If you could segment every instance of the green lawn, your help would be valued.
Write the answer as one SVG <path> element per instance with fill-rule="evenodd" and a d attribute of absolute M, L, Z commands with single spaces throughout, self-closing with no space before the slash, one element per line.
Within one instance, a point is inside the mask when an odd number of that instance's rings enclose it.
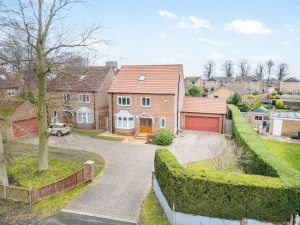
<path fill-rule="evenodd" d="M 72 131 L 78 134 L 88 136 L 93 138 L 106 140 L 115 141 L 123 141 L 124 139 L 125 138 L 118 137 L 114 137 L 104 136 L 100 134 L 105 131 L 103 130 L 85 130 L 77 129 L 73 129 Z"/>
<path fill-rule="evenodd" d="M 161 208 L 153 190 L 151 190 L 148 194 L 142 206 L 141 212 L 140 213 L 139 224 L 144 225 L 169 225 L 169 223 L 166 216 Z"/>
<path fill-rule="evenodd" d="M 300 144 L 294 143 L 285 142 L 269 140 L 263 140 L 265 139 L 262 140 L 270 150 L 272 152 L 277 156 L 285 161 L 289 164 L 296 170 L 300 172 Z"/>
<path fill-rule="evenodd" d="M 42 172 L 38 172 L 37 147 L 38 146 L 14 142 L 5 144 L 5 149 L 6 157 L 8 161 L 7 168 L 9 176 L 11 177 L 23 187 L 28 188 L 28 182 L 31 181 L 33 188 L 39 187 L 67 176 L 82 168 L 87 160 L 91 160 L 95 161 L 95 172 L 98 176 L 104 166 L 104 159 L 100 156 L 96 154 L 84 151 L 80 151 L 68 149 L 49 147 L 49 170 Z M 70 190 L 47 199 L 42 200 L 32 205 L 26 204 L 21 202 L 7 201 L 0 199 L 0 221 L 4 221 L 15 224 L 28 224 L 36 220 L 46 217 L 59 211 L 84 189 L 88 185 L 88 181 Z"/>

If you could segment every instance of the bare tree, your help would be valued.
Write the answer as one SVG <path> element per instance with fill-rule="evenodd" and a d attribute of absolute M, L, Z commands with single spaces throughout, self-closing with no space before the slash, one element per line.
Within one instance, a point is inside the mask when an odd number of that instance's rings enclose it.
<path fill-rule="evenodd" d="M 226 76 L 228 77 L 232 77 L 233 75 L 233 62 L 231 60 L 227 60 L 222 64 L 222 68 L 225 73 Z"/>
<path fill-rule="evenodd" d="M 239 65 L 237 65 L 240 70 L 240 74 L 238 75 L 243 76 L 247 76 L 249 73 L 250 69 L 250 65 L 248 61 L 248 60 L 245 59 L 241 59 L 238 64 Z"/>
<path fill-rule="evenodd" d="M 261 78 L 264 77 L 265 73 L 265 69 L 264 64 L 260 63 L 258 63 L 257 68 L 256 66 L 254 73 L 255 71 L 255 75 L 261 77 Z"/>
<path fill-rule="evenodd" d="M 70 11 L 74 5 L 85 2 L 82 0 L 54 0 L 50 1 L 38 0 L 15 0 L 16 5 L 10 6 L 11 8 L 2 6 L 0 18 L 1 46 L 3 46 L 3 41 L 13 37 L 17 38 L 19 42 L 25 45 L 27 49 L 32 49 L 32 53 L 24 58 L 17 61 L 22 62 L 30 62 L 32 69 L 38 78 L 38 114 L 39 136 L 38 152 L 39 156 L 39 171 L 48 170 L 48 140 L 49 134 L 47 131 L 47 103 L 48 101 L 46 89 L 46 78 L 49 73 L 53 73 L 57 68 L 56 62 L 60 55 L 65 53 L 73 49 L 84 52 L 90 46 L 94 44 L 99 43 L 94 35 L 102 28 L 98 25 L 94 25 L 90 27 L 84 27 L 82 31 L 77 32 L 79 28 L 69 26 L 63 22 L 66 17 L 66 12 Z M 1 64 L 15 65 L 17 62 L 11 59 L 4 51 L 0 56 Z"/>
<path fill-rule="evenodd" d="M 203 73 L 204 77 L 208 79 L 214 76 L 214 69 L 215 65 L 214 61 L 210 60 L 209 61 L 208 60 L 204 66 L 204 71 Z"/>
<path fill-rule="evenodd" d="M 267 85 L 269 85 L 270 76 L 271 76 L 275 63 L 274 62 L 271 58 L 270 61 L 269 59 L 266 63 L 267 75 L 268 76 L 267 79 Z"/>
<path fill-rule="evenodd" d="M 277 73 L 278 79 L 279 81 L 283 81 L 281 80 L 288 75 L 288 65 L 285 63 L 280 63 L 278 66 L 278 75 Z"/>

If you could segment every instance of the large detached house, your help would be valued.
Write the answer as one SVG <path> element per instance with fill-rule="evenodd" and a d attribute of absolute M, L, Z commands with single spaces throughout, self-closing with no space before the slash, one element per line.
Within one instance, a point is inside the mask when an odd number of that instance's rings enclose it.
<path fill-rule="evenodd" d="M 52 113 L 52 120 L 58 119 L 60 121 L 70 124 L 72 124 L 76 127 L 86 129 L 100 129 L 108 128 L 108 94 L 107 92 L 112 83 L 115 73 L 111 66 L 99 66 L 97 67 L 92 67 L 82 68 L 84 67 L 70 69 L 58 75 L 47 88 L 51 96 L 51 109 L 50 116 Z"/>
<path fill-rule="evenodd" d="M 262 86 L 261 77 L 255 76 L 239 76 L 235 78 L 235 84 L 242 86 L 244 89 L 245 90 L 250 91 L 252 93 L 261 93 L 262 91 Z"/>
<path fill-rule="evenodd" d="M 180 126 L 180 112 L 183 106 L 184 96 L 184 84 L 183 69 L 182 65 L 123 65 L 117 74 L 109 91 L 109 116 L 110 132 L 115 133 L 129 135 L 140 133 L 154 133 L 161 128 L 170 128 L 176 133 Z"/>
<path fill-rule="evenodd" d="M 222 86 L 230 85 L 234 83 L 234 78 L 232 77 L 213 77 L 209 78 L 209 79 L 205 81 L 205 88 L 210 89 L 214 88 L 214 89 L 218 88 Z"/>
<path fill-rule="evenodd" d="M 280 82 L 280 91 L 283 93 L 289 93 L 296 94 L 300 93 L 300 81 L 295 78 L 289 78 L 287 79 L 283 80 L 285 81 Z"/>

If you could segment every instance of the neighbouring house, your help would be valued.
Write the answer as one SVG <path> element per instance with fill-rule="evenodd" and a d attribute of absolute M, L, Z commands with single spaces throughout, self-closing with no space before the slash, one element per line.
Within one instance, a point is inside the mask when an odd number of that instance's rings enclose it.
<path fill-rule="evenodd" d="M 184 100 L 184 104 L 181 111 L 180 122 L 180 128 L 186 130 L 191 130 L 211 132 L 224 133 L 225 129 L 226 105 L 226 99 L 216 98 L 191 97 L 190 97 L 186 97 Z"/>
<path fill-rule="evenodd" d="M 113 133 L 127 135 L 138 135 L 139 133 L 154 134 L 159 128 L 169 128 L 175 132 L 178 132 L 180 121 L 180 114 L 183 104 L 185 91 L 184 84 L 183 67 L 179 64 L 173 65 L 123 65 L 120 69 L 109 90 L 109 117 L 110 131 Z"/>
<path fill-rule="evenodd" d="M 287 79 L 286 79 L 281 82 L 280 83 L 280 91 L 284 94 L 289 93 L 293 94 L 297 94 L 300 93 L 300 81 L 298 79 L 294 78 L 289 78 Z"/>
<path fill-rule="evenodd" d="M 252 93 L 261 93 L 262 91 L 262 86 L 261 77 L 255 76 L 239 76 L 235 78 L 235 84 L 238 85 L 242 86 L 245 90 L 250 91 Z"/>
<path fill-rule="evenodd" d="M 250 91 L 246 90 L 242 87 L 239 85 L 226 85 L 228 86 L 224 86 L 220 87 L 213 91 L 208 93 L 208 97 L 213 98 L 221 98 L 226 99 L 232 95 L 236 92 L 241 96 L 242 100 L 247 100 L 250 93 Z"/>
<path fill-rule="evenodd" d="M 274 90 L 279 90 L 280 86 L 280 82 L 279 80 L 274 78 L 270 78 L 269 80 L 265 78 L 263 79 L 262 80 L 262 92 L 265 93 L 270 93 Z"/>
<path fill-rule="evenodd" d="M 111 66 L 94 66 L 92 67 L 81 67 L 68 69 L 63 73 L 58 74 L 54 80 L 49 84 L 47 88 L 49 95 L 51 95 L 51 110 L 49 113 L 52 120 L 58 120 L 82 129 L 108 129 L 108 94 L 107 92 L 111 85 L 115 76 L 115 73 Z"/>
<path fill-rule="evenodd" d="M 0 128 L 2 131 L 3 136 L 5 140 L 10 140 L 22 137 L 38 132 L 38 127 L 37 108 L 36 106 L 27 101 L 15 100 L 5 99 L 7 100 L 0 100 Z"/>
<path fill-rule="evenodd" d="M 0 69 L 0 98 L 11 98 L 17 96 L 17 95 L 20 91 L 21 90 L 20 87 L 16 81 L 12 79 L 9 75 L 4 69 Z"/>
<path fill-rule="evenodd" d="M 278 136 L 298 136 L 298 132 L 300 132 L 300 113 L 298 112 L 279 112 L 273 111 L 270 117 L 270 134 Z"/>
<path fill-rule="evenodd" d="M 194 86 L 196 86 L 200 89 L 202 89 L 202 82 L 203 84 L 201 77 L 187 77 L 183 79 L 185 80 L 184 81 L 185 89 L 187 90 Z"/>
<path fill-rule="evenodd" d="M 205 82 L 205 88 L 208 89 L 216 89 L 222 86 L 230 85 L 234 84 L 234 78 L 232 77 L 212 77 L 208 79 Z"/>

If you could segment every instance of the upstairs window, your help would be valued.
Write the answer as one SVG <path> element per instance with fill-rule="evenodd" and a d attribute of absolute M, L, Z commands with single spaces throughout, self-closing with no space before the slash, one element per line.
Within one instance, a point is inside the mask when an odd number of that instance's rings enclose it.
<path fill-rule="evenodd" d="M 10 96 L 15 96 L 15 90 L 7 90 L 7 95 Z"/>
<path fill-rule="evenodd" d="M 292 86 L 298 86 L 299 84 L 300 83 L 294 82 L 292 82 Z"/>
<path fill-rule="evenodd" d="M 89 103 L 90 101 L 90 95 L 88 94 L 79 94 L 79 102 L 85 103 Z"/>
<path fill-rule="evenodd" d="M 141 101 L 142 105 L 141 103 L 142 107 L 150 107 L 151 105 L 151 98 L 149 97 L 142 97 L 142 103 Z"/>
<path fill-rule="evenodd" d="M 130 97 L 118 97 L 118 105 L 125 106 L 130 106 L 131 105 L 131 101 Z"/>
<path fill-rule="evenodd" d="M 63 101 L 65 102 L 69 102 L 70 100 L 70 94 L 68 93 L 63 93 Z"/>
<path fill-rule="evenodd" d="M 282 85 L 286 85 L 286 82 L 283 82 Z"/>

